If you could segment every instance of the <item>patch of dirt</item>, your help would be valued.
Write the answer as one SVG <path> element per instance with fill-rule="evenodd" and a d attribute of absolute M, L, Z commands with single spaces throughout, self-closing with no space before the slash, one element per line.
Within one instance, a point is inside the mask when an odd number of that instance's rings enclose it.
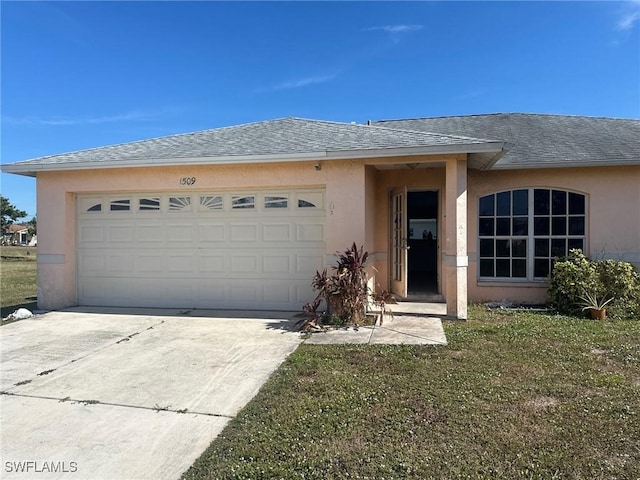
<path fill-rule="evenodd" d="M 556 398 L 550 396 L 540 395 L 526 402 L 527 405 L 535 409 L 540 410 L 545 410 L 552 407 L 559 405 L 560 401 Z"/>

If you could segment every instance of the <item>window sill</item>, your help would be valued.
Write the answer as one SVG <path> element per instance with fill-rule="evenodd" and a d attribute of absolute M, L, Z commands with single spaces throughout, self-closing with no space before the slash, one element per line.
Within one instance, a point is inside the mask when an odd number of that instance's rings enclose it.
<path fill-rule="evenodd" d="M 488 287 L 503 287 L 510 286 L 508 287 L 548 288 L 549 284 L 549 280 L 518 280 L 514 279 L 496 280 L 495 279 L 489 280 L 477 279 L 477 286 Z"/>

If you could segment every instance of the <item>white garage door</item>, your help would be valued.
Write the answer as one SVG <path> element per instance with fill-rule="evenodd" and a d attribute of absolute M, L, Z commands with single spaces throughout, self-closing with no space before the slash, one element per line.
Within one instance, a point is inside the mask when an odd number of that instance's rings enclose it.
<path fill-rule="evenodd" d="M 274 309 L 300 310 L 302 305 L 314 298 L 310 283 L 315 270 L 324 268 L 325 242 L 324 194 L 322 190 L 296 190 L 292 191 L 263 191 L 136 194 L 78 196 L 78 290 L 80 305 L 191 308 Z"/>

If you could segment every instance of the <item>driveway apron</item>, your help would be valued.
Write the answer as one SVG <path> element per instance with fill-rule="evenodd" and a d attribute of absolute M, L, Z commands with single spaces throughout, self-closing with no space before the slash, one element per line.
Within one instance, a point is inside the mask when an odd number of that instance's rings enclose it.
<path fill-rule="evenodd" d="M 1 478 L 176 479 L 184 472 L 258 390 L 280 364 L 300 344 L 300 335 L 292 330 L 291 313 L 268 312 L 257 317 L 255 312 L 237 312 L 133 310 L 107 310 L 95 308 L 53 312 L 0 327 L 0 426 Z"/>

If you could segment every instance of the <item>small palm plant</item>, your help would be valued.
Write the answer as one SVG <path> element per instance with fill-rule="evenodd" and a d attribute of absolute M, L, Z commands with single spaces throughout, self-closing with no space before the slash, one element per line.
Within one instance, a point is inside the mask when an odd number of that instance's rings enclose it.
<path fill-rule="evenodd" d="M 592 318 L 601 320 L 606 318 L 606 306 L 615 299 L 612 297 L 605 300 L 599 300 L 596 293 L 590 292 L 585 290 L 584 295 L 579 297 L 582 301 L 581 305 L 583 311 L 589 311 L 592 317 Z"/>

